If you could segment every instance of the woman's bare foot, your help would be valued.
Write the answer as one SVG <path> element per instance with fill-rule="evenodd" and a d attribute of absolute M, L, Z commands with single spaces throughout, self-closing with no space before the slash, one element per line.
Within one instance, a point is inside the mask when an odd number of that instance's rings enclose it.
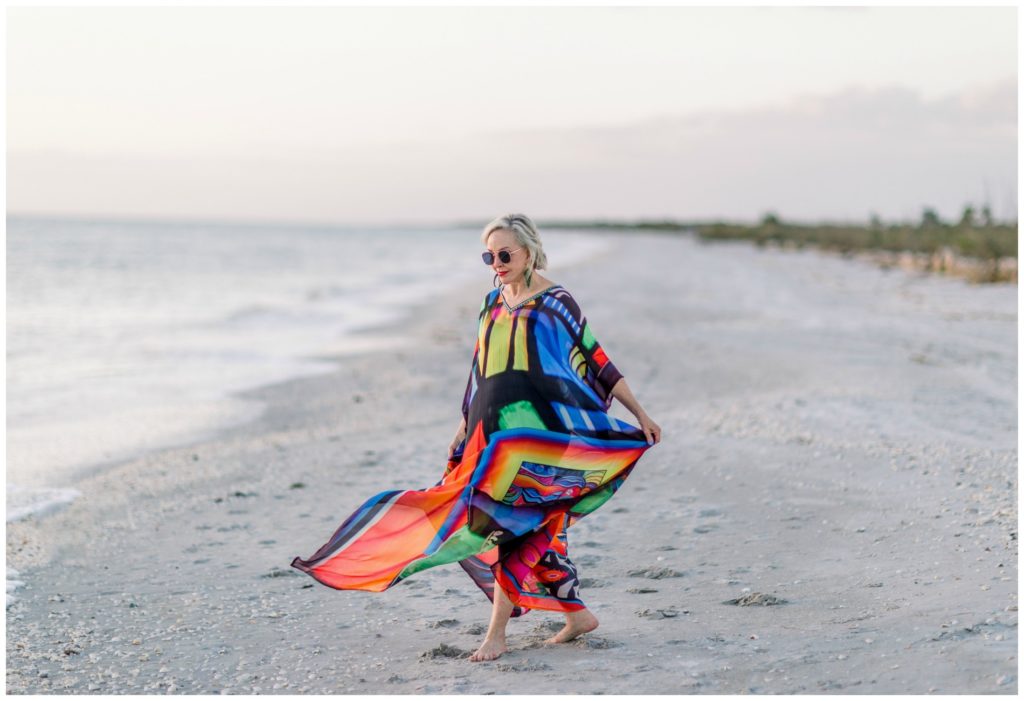
<path fill-rule="evenodd" d="M 502 654 L 508 651 L 505 640 L 503 639 L 496 639 L 486 638 L 478 650 L 469 657 L 470 661 L 484 661 L 496 659 Z"/>
<path fill-rule="evenodd" d="M 545 640 L 545 643 L 562 643 L 570 641 L 585 633 L 592 631 L 598 627 L 598 620 L 587 608 L 580 611 L 568 613 L 566 615 L 567 622 L 564 628 L 552 637 Z"/>
<path fill-rule="evenodd" d="M 468 658 L 473 662 L 492 660 L 497 658 L 507 650 L 505 632 L 507 623 L 515 606 L 501 588 L 497 584 L 494 588 L 492 614 L 490 623 L 484 640 L 479 649 Z"/>

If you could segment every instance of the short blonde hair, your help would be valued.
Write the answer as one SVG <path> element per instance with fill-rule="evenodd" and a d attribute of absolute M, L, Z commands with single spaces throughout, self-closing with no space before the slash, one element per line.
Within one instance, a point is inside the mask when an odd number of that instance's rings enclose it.
<path fill-rule="evenodd" d="M 527 249 L 529 257 L 533 264 L 531 269 L 546 269 L 547 260 L 539 234 L 534 224 L 530 218 L 522 214 L 507 214 L 493 220 L 484 227 L 481 240 L 486 247 L 489 235 L 498 229 L 504 229 L 512 231 L 519 244 Z"/>

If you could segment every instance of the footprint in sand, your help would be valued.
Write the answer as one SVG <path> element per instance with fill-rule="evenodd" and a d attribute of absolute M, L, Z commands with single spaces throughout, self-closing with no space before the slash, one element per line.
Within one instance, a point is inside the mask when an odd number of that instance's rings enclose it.
<path fill-rule="evenodd" d="M 445 643 L 442 643 L 436 647 L 421 653 L 420 657 L 426 659 L 447 659 L 468 658 L 471 653 L 467 651 L 449 645 Z"/>
<path fill-rule="evenodd" d="M 667 567 L 658 568 L 654 567 L 643 568 L 630 570 L 627 574 L 632 577 L 642 577 L 652 579 L 659 579 L 682 576 L 679 572 Z"/>
<path fill-rule="evenodd" d="M 580 648 L 595 649 L 608 649 L 622 646 L 623 643 L 605 638 L 596 637 L 591 634 L 587 634 L 573 640 L 565 644 Z"/>
<path fill-rule="evenodd" d="M 459 624 L 459 621 L 456 619 L 440 619 L 442 620 L 431 621 L 427 623 L 427 627 L 434 628 L 452 628 Z"/>
<path fill-rule="evenodd" d="M 497 663 L 494 667 L 497 671 L 508 672 L 530 672 L 551 670 L 551 667 L 545 663 L 528 660 L 516 664 L 506 663 Z"/>
<path fill-rule="evenodd" d="M 654 619 L 676 618 L 682 614 L 688 614 L 689 610 L 684 609 L 678 610 L 673 607 L 671 607 L 664 609 L 643 609 L 636 612 L 636 616 Z"/>
<path fill-rule="evenodd" d="M 764 606 L 786 604 L 787 600 L 769 594 L 765 594 L 758 592 L 753 592 L 742 597 L 723 601 L 722 603 L 727 604 L 741 606 L 754 606 L 759 605 Z"/>
<path fill-rule="evenodd" d="M 260 575 L 260 578 L 296 577 L 303 576 L 298 570 L 292 569 L 284 569 L 273 567 L 270 571 L 264 574 Z"/>
<path fill-rule="evenodd" d="M 562 620 L 549 620 L 537 624 L 535 627 L 534 632 L 540 633 L 549 632 L 558 632 L 565 626 Z"/>

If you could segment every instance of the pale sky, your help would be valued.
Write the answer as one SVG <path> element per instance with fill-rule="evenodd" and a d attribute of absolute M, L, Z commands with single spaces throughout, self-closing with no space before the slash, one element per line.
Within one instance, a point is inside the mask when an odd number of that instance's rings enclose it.
<path fill-rule="evenodd" d="M 537 218 L 649 217 L 754 219 L 769 210 L 794 219 L 917 218 L 925 205 L 950 218 L 987 195 L 998 217 L 1015 217 L 1017 182 L 1017 8 L 604 7 L 28 8 L 7 9 L 7 85 L 8 213 L 15 214 L 193 218 L 340 223 L 439 223 L 523 211 Z"/>

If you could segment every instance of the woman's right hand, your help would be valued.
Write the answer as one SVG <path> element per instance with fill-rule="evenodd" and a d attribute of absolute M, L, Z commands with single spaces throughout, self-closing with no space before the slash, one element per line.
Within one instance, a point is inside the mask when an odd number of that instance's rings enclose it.
<path fill-rule="evenodd" d="M 463 419 L 451 443 L 448 448 L 448 454 L 447 456 L 450 461 L 456 449 L 466 436 L 466 428 L 465 419 Z"/>

